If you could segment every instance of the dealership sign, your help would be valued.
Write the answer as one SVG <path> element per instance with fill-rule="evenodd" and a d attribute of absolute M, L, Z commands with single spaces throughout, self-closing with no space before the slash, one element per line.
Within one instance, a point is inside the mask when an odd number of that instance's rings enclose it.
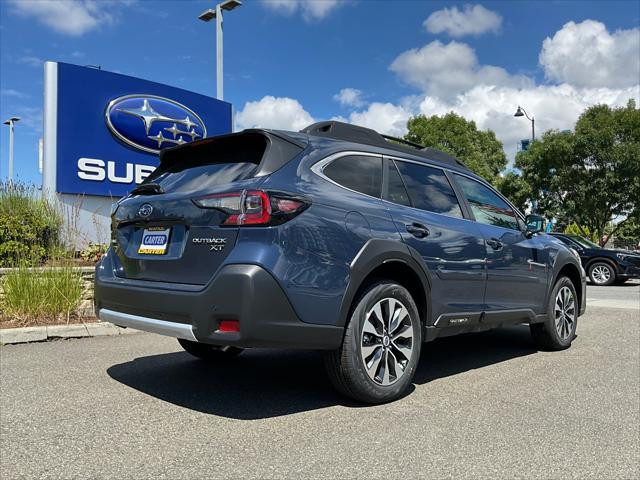
<path fill-rule="evenodd" d="M 45 123 L 43 187 L 58 193 L 120 197 L 149 175 L 158 164 L 158 155 L 162 149 L 185 144 L 205 137 L 232 132 L 232 111 L 231 104 L 192 92 L 140 79 L 90 68 L 61 63 L 46 62 L 45 67 Z"/>
<path fill-rule="evenodd" d="M 167 98 L 147 95 L 127 95 L 116 99 L 110 102 L 106 110 L 106 122 L 109 128 L 115 136 L 127 144 L 143 151 L 158 154 L 163 147 L 180 145 L 206 136 L 206 127 L 198 115 L 187 107 Z"/>

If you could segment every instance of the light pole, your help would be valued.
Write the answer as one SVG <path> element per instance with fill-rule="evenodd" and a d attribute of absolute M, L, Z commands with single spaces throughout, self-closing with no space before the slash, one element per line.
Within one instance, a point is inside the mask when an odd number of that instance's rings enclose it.
<path fill-rule="evenodd" d="M 222 10 L 230 11 L 237 7 L 242 5 L 242 2 L 238 0 L 225 0 L 215 6 L 215 9 L 209 9 L 202 13 L 198 18 L 203 21 L 208 22 L 216 18 L 216 60 L 217 82 L 217 97 L 219 100 L 223 100 L 223 19 Z"/>
<path fill-rule="evenodd" d="M 12 117 L 2 123 L 9 126 L 10 129 L 9 134 L 9 157 L 8 176 L 8 180 L 11 184 L 13 180 L 14 153 L 14 124 L 21 119 L 18 117 Z"/>
<path fill-rule="evenodd" d="M 533 116 L 529 117 L 524 109 L 520 106 L 518 106 L 516 111 L 514 115 L 514 117 L 520 117 L 524 116 L 529 120 L 531 121 L 532 129 L 532 144 L 535 139 L 535 121 Z"/>

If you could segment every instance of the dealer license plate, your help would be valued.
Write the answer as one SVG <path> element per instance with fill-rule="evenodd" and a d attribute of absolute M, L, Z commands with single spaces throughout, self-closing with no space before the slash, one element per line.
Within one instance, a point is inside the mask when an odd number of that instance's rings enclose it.
<path fill-rule="evenodd" d="M 138 254 L 158 255 L 162 255 L 166 253 L 169 241 L 171 228 L 159 227 L 152 227 L 144 229 L 140 246 L 138 250 Z"/>

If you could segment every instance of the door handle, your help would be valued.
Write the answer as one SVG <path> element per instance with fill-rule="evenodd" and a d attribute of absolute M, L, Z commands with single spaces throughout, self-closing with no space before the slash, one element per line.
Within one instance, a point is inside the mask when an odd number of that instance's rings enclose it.
<path fill-rule="evenodd" d="M 503 246 L 503 245 L 498 239 L 492 238 L 488 240 L 486 240 L 486 244 L 488 245 L 495 250 L 500 250 Z"/>
<path fill-rule="evenodd" d="M 425 225 L 418 223 L 406 224 L 406 230 L 413 235 L 418 238 L 423 238 L 427 237 L 430 233 L 429 229 Z"/>

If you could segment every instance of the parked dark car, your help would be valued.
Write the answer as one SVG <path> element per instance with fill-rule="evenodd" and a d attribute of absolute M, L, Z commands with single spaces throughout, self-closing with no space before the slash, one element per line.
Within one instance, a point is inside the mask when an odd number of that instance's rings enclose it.
<path fill-rule="evenodd" d="M 606 249 L 587 239 L 578 235 L 559 233 L 551 233 L 551 235 L 557 238 L 570 247 L 576 250 L 580 256 L 582 264 L 591 282 L 596 285 L 611 285 L 615 283 L 623 283 L 629 279 L 640 278 L 640 252 L 635 252 L 624 250 Z"/>
<path fill-rule="evenodd" d="M 456 159 L 438 151 L 382 136 L 375 131 L 338 122 L 321 122 L 296 132 L 255 129 L 201 140 L 162 151 L 159 168 L 114 207 L 111 247 L 96 269 L 95 303 L 99 317 L 114 324 L 177 337 L 186 351 L 204 360 L 232 357 L 249 347 L 322 349 L 329 378 L 341 392 L 363 402 L 378 403 L 399 398 L 412 381 L 423 343 L 445 336 L 480 331 L 511 324 L 528 324 L 538 348 L 553 350 L 568 348 L 575 336 L 578 317 L 585 311 L 585 276 L 578 257 L 568 247 L 542 233 L 543 218 L 535 216 L 524 217 L 505 198 Z"/>

